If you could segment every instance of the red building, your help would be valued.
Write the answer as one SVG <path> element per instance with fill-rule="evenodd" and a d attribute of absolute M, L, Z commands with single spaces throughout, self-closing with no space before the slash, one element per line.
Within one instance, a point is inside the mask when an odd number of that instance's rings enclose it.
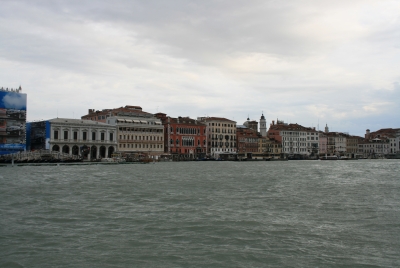
<path fill-rule="evenodd" d="M 150 113 L 144 112 L 140 106 L 135 106 L 127 105 L 124 107 L 122 107 L 110 109 L 97 110 L 93 109 L 88 109 L 88 114 L 81 117 L 81 119 L 96 121 L 106 123 L 106 120 L 108 117 L 120 115 L 132 115 L 130 114 L 138 115 L 143 114 L 150 115 Z"/>
<path fill-rule="evenodd" d="M 169 153 L 174 155 L 180 159 L 190 159 L 203 158 L 206 153 L 206 125 L 197 120 L 185 117 L 172 118 L 163 113 L 158 113 L 154 115 L 161 120 L 164 127 L 165 144 L 164 149 L 166 153 Z"/>
<path fill-rule="evenodd" d="M 237 139 L 237 153 L 239 154 L 243 154 L 247 155 L 258 152 L 259 138 L 261 138 L 261 135 L 257 133 L 258 132 L 250 128 L 244 127 L 237 127 L 236 133 Z"/>

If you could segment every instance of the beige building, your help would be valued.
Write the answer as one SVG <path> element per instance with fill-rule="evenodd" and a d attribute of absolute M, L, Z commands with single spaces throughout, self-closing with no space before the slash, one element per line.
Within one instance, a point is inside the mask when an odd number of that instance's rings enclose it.
<path fill-rule="evenodd" d="M 266 141 L 267 153 L 270 157 L 276 158 L 280 158 L 280 157 L 282 153 L 282 144 L 279 142 L 273 139 L 269 139 Z"/>
<path fill-rule="evenodd" d="M 236 122 L 225 118 L 215 117 L 199 117 L 198 120 L 206 125 L 207 145 L 207 154 L 213 157 L 218 158 L 220 154 L 225 153 L 237 153 L 236 142 Z"/>
<path fill-rule="evenodd" d="M 352 158 L 357 158 L 358 152 L 358 144 L 360 141 L 361 143 L 363 139 L 361 137 L 355 136 L 347 135 L 346 140 L 346 151 L 347 157 Z"/>
<path fill-rule="evenodd" d="M 119 113 L 119 116 L 116 116 L 107 118 L 107 123 L 116 127 L 117 152 L 124 154 L 141 154 L 145 156 L 157 157 L 164 153 L 164 128 L 160 119 L 156 118 L 150 114 L 129 114 Z"/>
<path fill-rule="evenodd" d="M 258 152 L 261 153 L 266 153 L 267 151 L 267 146 L 269 139 L 263 136 L 260 136 L 258 139 Z"/>

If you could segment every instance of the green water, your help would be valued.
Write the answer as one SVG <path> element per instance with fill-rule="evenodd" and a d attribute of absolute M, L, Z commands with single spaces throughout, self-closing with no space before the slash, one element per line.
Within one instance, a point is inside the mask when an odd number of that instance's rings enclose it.
<path fill-rule="evenodd" d="M 10 167 L 0 167 L 0 267 L 400 267 L 400 160 L 360 161 L 226 162 L 195 162 L 161 163 L 142 165 Z"/>

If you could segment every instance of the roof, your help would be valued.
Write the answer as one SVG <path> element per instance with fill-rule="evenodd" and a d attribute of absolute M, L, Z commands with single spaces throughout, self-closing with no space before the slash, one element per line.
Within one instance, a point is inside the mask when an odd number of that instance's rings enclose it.
<path fill-rule="evenodd" d="M 218 117 L 204 117 L 203 116 L 202 121 L 223 121 L 235 123 L 237 122 L 226 118 Z"/>
<path fill-rule="evenodd" d="M 114 114 L 123 113 L 142 114 L 146 114 L 150 115 L 150 113 L 146 112 L 144 112 L 140 106 L 135 106 L 127 105 L 124 107 L 122 107 L 110 109 L 103 109 L 101 110 L 89 109 L 89 113 L 85 115 L 84 115 L 80 118 L 96 116 L 101 115 L 105 115 L 113 113 Z"/>
<path fill-rule="evenodd" d="M 65 123 L 74 124 L 91 125 L 95 125 L 108 126 L 112 126 L 110 125 L 105 123 L 89 120 L 78 119 L 60 118 L 55 118 L 53 119 L 47 120 L 52 123 Z"/>
<path fill-rule="evenodd" d="M 202 122 L 198 120 L 187 117 L 171 118 L 170 116 L 170 123 L 178 124 L 182 124 L 199 125 L 203 126 L 206 125 Z"/>
<path fill-rule="evenodd" d="M 300 125 L 296 123 L 297 124 L 280 124 L 270 125 L 270 130 L 280 130 L 297 131 L 303 131 L 318 132 L 313 128 L 309 127 L 305 127 Z"/>

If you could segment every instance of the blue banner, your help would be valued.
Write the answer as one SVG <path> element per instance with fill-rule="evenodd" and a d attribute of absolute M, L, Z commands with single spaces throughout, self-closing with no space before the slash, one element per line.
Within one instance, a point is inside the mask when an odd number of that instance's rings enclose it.
<path fill-rule="evenodd" d="M 0 144 L 0 149 L 4 149 L 19 150 L 24 150 L 26 145 L 24 144 Z"/>
<path fill-rule="evenodd" d="M 25 94 L 15 92 L 5 91 L 0 91 L 0 108 L 7 109 L 23 110 L 26 111 L 27 101 L 27 95 Z"/>

